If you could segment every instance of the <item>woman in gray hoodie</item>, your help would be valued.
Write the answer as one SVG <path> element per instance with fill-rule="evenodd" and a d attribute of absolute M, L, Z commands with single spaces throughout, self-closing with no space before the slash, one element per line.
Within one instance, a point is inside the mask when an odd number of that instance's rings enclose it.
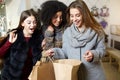
<path fill-rule="evenodd" d="M 100 61 L 105 54 L 105 50 L 106 50 L 104 42 L 104 38 L 105 38 L 104 32 L 101 26 L 94 18 L 90 12 L 87 6 L 84 1 L 80 0 L 79 1 L 75 1 L 70 4 L 67 10 L 68 26 L 69 26 L 65 31 L 63 35 L 63 43 L 62 48 L 55 48 L 49 49 L 46 53 L 53 56 L 55 58 L 64 59 L 62 58 L 72 59 L 76 59 L 82 61 L 82 62 L 84 66 L 85 70 L 82 71 L 86 73 L 85 76 L 86 80 L 105 80 L 104 72 L 103 71 Z M 80 74 L 79 76 L 81 76 Z"/>

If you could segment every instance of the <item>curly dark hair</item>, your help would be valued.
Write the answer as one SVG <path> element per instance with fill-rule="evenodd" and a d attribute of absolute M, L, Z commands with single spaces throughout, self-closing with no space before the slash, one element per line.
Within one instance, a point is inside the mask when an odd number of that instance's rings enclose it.
<path fill-rule="evenodd" d="M 51 23 L 52 19 L 52 18 L 58 11 L 62 11 L 62 22 L 60 26 L 61 26 L 65 25 L 67 21 L 66 20 L 66 12 L 67 6 L 63 3 L 59 1 L 57 1 L 51 0 L 53 1 L 48 1 L 44 2 L 41 6 L 41 14 L 40 15 L 42 16 L 40 16 L 42 24 L 46 26 L 53 24 Z"/>

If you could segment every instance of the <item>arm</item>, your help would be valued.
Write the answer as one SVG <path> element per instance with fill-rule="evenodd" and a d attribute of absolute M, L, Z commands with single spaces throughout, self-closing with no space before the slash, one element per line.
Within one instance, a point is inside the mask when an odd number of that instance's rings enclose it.
<path fill-rule="evenodd" d="M 8 41 L 6 41 L 4 45 L 0 47 L 0 57 L 2 57 L 6 54 L 9 49 L 11 45 L 12 44 Z"/>
<path fill-rule="evenodd" d="M 105 40 L 105 36 L 103 35 L 99 37 L 96 44 L 95 50 L 90 50 L 90 51 L 93 55 L 93 56 L 92 59 L 93 57 L 92 62 L 94 62 L 99 61 L 103 56 L 104 58 L 104 56 L 106 52 Z"/>
<path fill-rule="evenodd" d="M 0 48 L 0 57 L 3 57 L 7 52 L 12 44 L 13 43 L 15 42 L 17 38 L 17 34 L 15 34 L 16 30 L 12 31 L 11 31 L 9 35 L 9 39 L 4 43 L 6 44 L 3 44 Z"/>
<path fill-rule="evenodd" d="M 63 36 L 62 40 L 63 38 L 62 42 L 63 40 L 62 48 L 53 48 L 54 53 L 55 53 L 54 57 L 57 58 L 68 58 L 67 54 L 67 50 L 70 50 L 68 49 L 69 47 L 69 42 L 68 44 L 70 34 L 69 36 L 69 29 L 66 29 L 64 32 Z"/>
<path fill-rule="evenodd" d="M 48 26 L 48 28 L 45 32 L 45 43 L 46 41 L 45 48 L 46 50 L 54 47 L 54 28 L 53 30 L 52 26 Z"/>

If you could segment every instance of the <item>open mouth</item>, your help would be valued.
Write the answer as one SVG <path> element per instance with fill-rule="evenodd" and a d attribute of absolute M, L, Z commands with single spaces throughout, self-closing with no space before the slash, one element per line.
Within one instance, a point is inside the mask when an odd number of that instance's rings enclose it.
<path fill-rule="evenodd" d="M 34 28 L 30 28 L 31 31 L 33 32 L 35 29 Z"/>

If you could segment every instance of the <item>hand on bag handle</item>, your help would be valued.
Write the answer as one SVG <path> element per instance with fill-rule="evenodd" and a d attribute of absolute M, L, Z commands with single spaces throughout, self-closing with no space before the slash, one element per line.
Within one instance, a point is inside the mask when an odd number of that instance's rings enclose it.
<path fill-rule="evenodd" d="M 51 62 L 53 63 L 54 59 L 53 57 L 47 56 L 45 61 L 39 60 L 42 62 L 40 63 L 45 63 L 50 61 Z"/>
<path fill-rule="evenodd" d="M 48 58 L 53 64 L 54 58 L 53 57 L 48 56 Z"/>
<path fill-rule="evenodd" d="M 52 48 L 50 49 L 45 52 L 47 55 L 52 57 L 53 55 L 54 57 L 54 52 Z"/>
<path fill-rule="evenodd" d="M 42 58 L 39 60 L 42 62 L 46 62 L 51 61 L 52 63 L 54 59 L 53 58 L 54 53 L 52 49 L 48 49 L 50 50 L 46 50 L 42 51 Z"/>

